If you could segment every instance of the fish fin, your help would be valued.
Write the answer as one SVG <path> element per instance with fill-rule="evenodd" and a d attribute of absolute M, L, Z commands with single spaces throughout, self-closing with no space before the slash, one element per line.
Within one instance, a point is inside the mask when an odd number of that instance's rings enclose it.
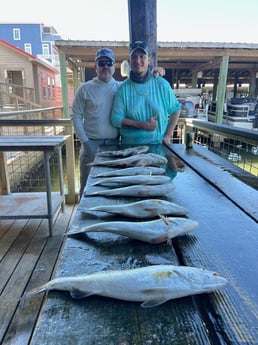
<path fill-rule="evenodd" d="M 94 295 L 94 293 L 90 291 L 86 292 L 88 291 L 83 291 L 76 289 L 74 289 L 70 291 L 70 294 L 72 298 L 76 299 L 80 299 L 88 297 L 92 295 Z"/>
<path fill-rule="evenodd" d="M 166 219 L 168 218 L 160 214 L 157 215 L 163 220 L 163 222 L 167 225 L 169 225 L 170 224 L 168 220 Z"/>
<path fill-rule="evenodd" d="M 168 299 L 164 298 L 153 298 L 153 299 L 145 301 L 141 304 L 141 307 L 146 308 L 156 307 L 157 306 L 162 304 L 168 301 Z"/>
<path fill-rule="evenodd" d="M 161 235 L 163 236 L 154 237 L 151 239 L 151 243 L 156 244 L 162 243 L 166 241 L 168 241 L 168 237 L 165 235 Z"/>

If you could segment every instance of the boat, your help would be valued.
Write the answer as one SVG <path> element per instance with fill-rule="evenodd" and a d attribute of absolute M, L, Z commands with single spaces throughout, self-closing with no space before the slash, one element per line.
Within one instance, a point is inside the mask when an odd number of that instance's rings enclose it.
<path fill-rule="evenodd" d="M 258 146 L 253 146 L 251 149 L 252 154 L 257 155 L 258 155 Z"/>
<path fill-rule="evenodd" d="M 238 127 L 248 129 L 254 129 L 255 125 L 258 120 L 258 102 L 257 98 L 251 98 L 245 97 L 247 98 L 232 98 L 226 103 L 225 103 L 223 115 L 223 124 L 230 125 L 234 127 Z M 216 102 L 212 102 L 209 107 L 208 112 L 208 117 L 209 121 L 216 122 Z"/>
<path fill-rule="evenodd" d="M 237 161 L 241 161 L 242 158 L 241 155 L 240 155 L 236 153 L 230 152 L 228 156 L 228 159 L 231 161 L 235 162 Z"/>

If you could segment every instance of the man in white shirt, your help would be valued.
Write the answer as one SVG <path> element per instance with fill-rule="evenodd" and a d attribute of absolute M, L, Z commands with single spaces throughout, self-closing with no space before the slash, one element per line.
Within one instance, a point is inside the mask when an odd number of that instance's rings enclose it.
<path fill-rule="evenodd" d="M 114 145 L 118 144 L 118 130 L 111 125 L 110 115 L 114 97 L 121 82 L 115 80 L 113 77 L 115 70 L 115 57 L 113 51 L 107 48 L 102 48 L 97 51 L 95 59 L 96 77 L 80 85 L 75 95 L 72 106 L 71 117 L 77 135 L 81 142 L 80 157 L 80 196 L 81 198 L 90 170 L 88 163 L 93 162 L 96 153 L 100 145 Z"/>

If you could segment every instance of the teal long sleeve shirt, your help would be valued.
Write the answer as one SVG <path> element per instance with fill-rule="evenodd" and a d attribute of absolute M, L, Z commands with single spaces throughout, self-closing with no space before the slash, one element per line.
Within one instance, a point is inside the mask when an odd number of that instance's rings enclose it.
<path fill-rule="evenodd" d="M 165 79 L 160 77 L 158 79 L 152 76 L 146 83 L 136 83 L 129 79 L 122 83 L 117 92 L 115 97 L 111 115 L 111 121 L 113 126 L 119 128 L 121 139 L 121 143 L 125 145 L 134 144 L 156 144 L 161 143 L 168 125 L 169 116 L 173 116 L 173 114 L 181 109 L 181 107 L 169 83 Z M 156 114 L 157 114 L 158 127 L 153 131 L 149 131 L 141 129 L 127 128 L 122 128 L 122 122 L 125 117 L 133 120 L 145 122 L 146 121 Z"/>

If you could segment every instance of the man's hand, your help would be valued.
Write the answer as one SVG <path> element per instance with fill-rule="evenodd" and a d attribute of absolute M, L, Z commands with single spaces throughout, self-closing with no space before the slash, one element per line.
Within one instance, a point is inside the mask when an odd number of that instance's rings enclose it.
<path fill-rule="evenodd" d="M 148 121 L 144 122 L 144 129 L 150 131 L 152 131 L 156 129 L 158 125 L 158 121 L 156 119 L 158 115 L 156 114 L 152 116 Z"/>
<path fill-rule="evenodd" d="M 98 148 L 98 147 L 97 143 L 92 140 L 88 139 L 90 140 L 88 140 L 84 142 L 83 143 L 84 149 L 87 153 L 88 156 L 91 157 L 92 162 L 93 161 L 97 150 Z"/>
<path fill-rule="evenodd" d="M 164 144 L 169 145 L 171 142 L 171 137 L 169 136 L 164 136 L 162 142 Z"/>
<path fill-rule="evenodd" d="M 152 116 L 146 121 L 145 122 L 141 121 L 132 120 L 127 118 L 124 118 L 122 122 L 122 126 L 125 128 L 143 129 L 148 131 L 152 131 L 156 129 L 158 125 L 158 121 L 156 119 L 158 115 L 156 114 Z"/>

